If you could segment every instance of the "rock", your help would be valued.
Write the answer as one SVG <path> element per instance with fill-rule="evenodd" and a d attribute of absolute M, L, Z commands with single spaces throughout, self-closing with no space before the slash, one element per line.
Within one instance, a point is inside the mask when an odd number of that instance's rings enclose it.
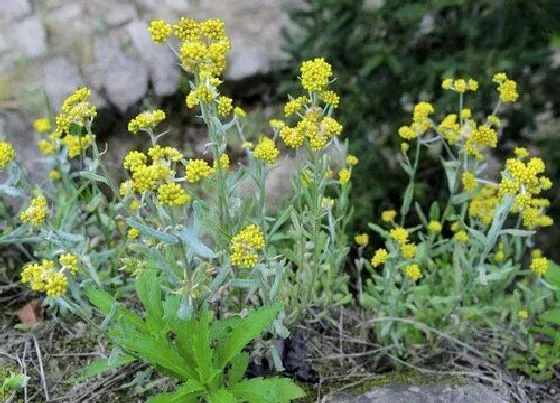
<path fill-rule="evenodd" d="M 120 26 L 137 19 L 137 13 L 136 9 L 133 4 L 122 3 L 118 3 L 113 5 L 107 17 L 107 24 L 110 26 Z"/>
<path fill-rule="evenodd" d="M 103 85 L 108 99 L 120 112 L 124 112 L 131 106 L 142 99 L 146 94 L 148 86 L 148 72 L 143 63 L 132 59 L 120 52 L 117 56 L 112 59 L 105 69 Z"/>
<path fill-rule="evenodd" d="M 47 62 L 43 69 L 44 87 L 46 93 L 54 110 L 58 110 L 64 99 L 78 88 L 86 85 L 86 84 L 77 66 L 72 62 L 65 58 L 57 58 Z M 104 107 L 107 103 L 95 92 L 92 93 L 92 103 L 99 107 Z"/>
<path fill-rule="evenodd" d="M 31 5 L 29 0 L 10 0 L 4 2 L 0 8 L 0 15 L 7 17 L 8 20 L 11 20 L 20 18 L 30 14 L 32 10 Z"/>
<path fill-rule="evenodd" d="M 253 49 L 240 49 L 238 50 L 233 50 L 229 56 L 229 63 L 228 68 L 225 74 L 225 78 L 229 80 L 236 81 L 242 80 L 256 75 L 269 73 L 272 64 L 270 58 L 263 52 Z"/>
<path fill-rule="evenodd" d="M 76 21 L 82 13 L 82 7 L 80 4 L 72 3 L 60 8 L 50 13 L 46 17 L 46 21 L 51 24 L 54 23 L 64 23 Z"/>
<path fill-rule="evenodd" d="M 180 83 L 180 72 L 178 68 L 176 58 L 172 51 L 164 45 L 158 45 L 153 42 L 147 29 L 148 25 L 143 22 L 133 22 L 128 25 L 127 29 L 133 44 L 139 55 L 145 62 L 148 67 L 154 91 L 157 96 L 167 96 L 172 95 L 178 90 Z"/>
<path fill-rule="evenodd" d="M 179 12 L 183 12 L 189 10 L 191 4 L 191 0 L 165 0 L 165 3 L 171 10 Z"/>
<path fill-rule="evenodd" d="M 459 386 L 425 385 L 418 386 L 408 385 L 391 385 L 375 388 L 360 396 L 354 396 L 344 393 L 340 393 L 330 396 L 325 397 L 321 402 L 326 403 L 423 403 L 506 403 L 508 402 L 495 392 L 480 384 L 469 384 L 471 385 Z"/>
<path fill-rule="evenodd" d="M 11 37 L 14 42 L 13 50 L 25 57 L 33 58 L 41 56 L 47 52 L 46 33 L 40 17 L 37 15 L 33 15 L 13 25 Z"/>

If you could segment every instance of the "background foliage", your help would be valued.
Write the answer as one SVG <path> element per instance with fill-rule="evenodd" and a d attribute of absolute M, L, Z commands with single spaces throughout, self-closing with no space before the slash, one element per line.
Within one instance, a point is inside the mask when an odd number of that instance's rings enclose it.
<path fill-rule="evenodd" d="M 398 148 L 397 128 L 402 125 L 418 93 L 421 99 L 435 101 L 436 112 L 449 113 L 442 107 L 449 104 L 452 93 L 441 90 L 441 79 L 448 77 L 468 76 L 481 81 L 481 90 L 470 96 L 467 106 L 475 110 L 483 110 L 491 103 L 493 87 L 488 83 L 494 72 L 504 71 L 519 83 L 520 99 L 506 114 L 507 122 L 498 152 L 510 152 L 515 143 L 531 143 L 539 148 L 542 155 L 549 164 L 549 175 L 553 178 L 559 174 L 560 152 L 550 146 L 558 138 L 560 103 L 560 94 L 557 90 L 560 83 L 560 62 L 554 62 L 553 55 L 560 42 L 560 0 L 510 1 L 478 0 L 432 0 L 428 1 L 388 0 L 378 7 L 362 0 L 306 0 L 304 6 L 289 10 L 295 29 L 285 30 L 286 49 L 293 58 L 293 66 L 298 66 L 302 60 L 327 55 L 338 78 L 333 86 L 341 95 L 340 113 L 345 127 L 345 135 L 351 138 L 351 150 L 360 157 L 360 163 L 356 168 L 356 176 L 365 179 L 354 182 L 354 224 L 356 230 L 390 204 L 397 205 L 406 181 L 394 156 Z M 442 187 L 439 181 L 428 183 L 423 181 L 439 165 L 425 159 L 419 174 L 419 182 L 424 183 L 423 189 L 418 189 L 417 197 L 431 199 Z M 558 198 L 553 199 L 552 217 L 559 214 Z M 387 167 L 383 175 L 377 175 L 379 167 Z M 291 84 L 285 83 L 283 90 L 287 90 Z"/>

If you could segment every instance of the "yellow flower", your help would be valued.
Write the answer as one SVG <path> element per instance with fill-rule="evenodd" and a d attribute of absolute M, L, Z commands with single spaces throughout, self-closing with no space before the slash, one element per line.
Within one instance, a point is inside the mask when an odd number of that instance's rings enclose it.
<path fill-rule="evenodd" d="M 390 223 L 391 222 L 393 222 L 397 215 L 397 212 L 394 210 L 386 210 L 382 212 L 381 217 L 382 221 Z"/>
<path fill-rule="evenodd" d="M 456 92 L 463 93 L 467 90 L 467 84 L 464 79 L 455 79 L 453 83 L 453 87 Z"/>
<path fill-rule="evenodd" d="M 462 225 L 460 221 L 454 221 L 451 226 L 451 230 L 454 232 L 460 231 L 462 227 Z"/>
<path fill-rule="evenodd" d="M 119 191 L 120 196 L 125 196 L 129 195 L 133 193 L 135 188 L 134 183 L 132 180 L 128 180 L 120 184 Z"/>
<path fill-rule="evenodd" d="M 240 107 L 235 107 L 234 109 L 234 113 L 237 117 L 244 118 L 248 115 L 247 114 L 245 110 Z"/>
<path fill-rule="evenodd" d="M 280 129 L 279 136 L 283 141 L 285 145 L 289 147 L 296 148 L 302 145 L 304 140 L 304 135 L 302 131 L 296 128 L 292 128 L 285 126 Z"/>
<path fill-rule="evenodd" d="M 383 264 L 387 261 L 389 255 L 387 250 L 383 248 L 379 248 L 381 249 L 376 250 L 374 257 L 372 257 L 371 262 L 371 263 L 373 267 L 377 267 Z"/>
<path fill-rule="evenodd" d="M 157 199 L 160 204 L 175 205 L 183 205 L 191 199 L 190 195 L 186 193 L 179 183 L 167 183 L 160 186 L 157 193 Z"/>
<path fill-rule="evenodd" d="M 351 171 L 347 169 L 342 169 L 339 173 L 339 183 L 342 185 L 348 184 L 350 180 L 351 176 Z"/>
<path fill-rule="evenodd" d="M 199 38 L 200 32 L 200 27 L 199 23 L 189 18 L 184 17 L 180 17 L 179 21 L 173 26 L 173 32 L 182 42 L 189 41 L 193 41 Z"/>
<path fill-rule="evenodd" d="M 470 172 L 467 171 L 462 174 L 462 178 L 461 178 L 464 190 L 467 192 L 472 192 L 476 189 L 477 185 L 476 177 Z"/>
<path fill-rule="evenodd" d="M 62 143 L 67 146 L 68 152 L 68 158 L 74 158 L 82 154 L 93 142 L 93 137 L 88 134 L 86 135 L 79 136 L 73 135 L 67 135 L 62 139 Z"/>
<path fill-rule="evenodd" d="M 157 43 L 163 43 L 167 41 L 173 30 L 171 25 L 162 20 L 154 20 L 150 22 L 148 29 L 150 33 L 153 41 Z"/>
<path fill-rule="evenodd" d="M 71 253 L 66 253 L 68 254 L 62 254 L 59 258 L 59 262 L 62 267 L 69 270 L 72 275 L 76 275 L 78 271 L 78 257 L 75 255 Z"/>
<path fill-rule="evenodd" d="M 201 159 L 190 159 L 186 167 L 185 172 L 185 177 L 187 182 L 191 183 L 195 183 L 201 181 L 212 173 L 212 169 L 207 162 Z"/>
<path fill-rule="evenodd" d="M 276 129 L 281 129 L 286 126 L 285 122 L 281 120 L 277 119 L 270 119 L 268 123 L 271 128 Z"/>
<path fill-rule="evenodd" d="M 331 198 L 325 197 L 321 199 L 321 208 L 324 210 L 330 209 L 334 206 L 335 200 Z"/>
<path fill-rule="evenodd" d="M 398 129 L 398 132 L 399 136 L 407 140 L 410 140 L 414 139 L 418 137 L 418 135 L 414 129 L 413 129 L 409 126 L 403 126 Z"/>
<path fill-rule="evenodd" d="M 334 91 L 330 90 L 326 90 L 321 92 L 321 97 L 320 95 L 321 100 L 330 105 L 334 108 L 337 108 L 339 104 L 340 99 L 339 97 Z"/>
<path fill-rule="evenodd" d="M 65 292 L 67 288 L 68 284 L 68 279 L 64 274 L 60 273 L 53 273 L 48 276 L 44 289 L 47 295 L 53 297 L 59 296 Z"/>
<path fill-rule="evenodd" d="M 401 246 L 401 250 L 402 256 L 406 259 L 412 259 L 416 256 L 416 252 L 417 246 L 413 243 L 409 243 L 411 244 L 405 244 Z"/>
<path fill-rule="evenodd" d="M 446 90 L 448 90 L 452 88 L 453 83 L 453 79 L 451 78 L 447 78 L 442 81 L 442 88 Z"/>
<path fill-rule="evenodd" d="M 138 238 L 140 234 L 138 229 L 134 228 L 130 228 L 127 232 L 127 238 L 133 240 Z"/>
<path fill-rule="evenodd" d="M 153 165 L 148 166 L 144 165 L 138 165 L 133 173 L 132 177 L 134 190 L 140 193 L 152 190 L 155 190 L 157 186 L 158 174 L 156 167 Z"/>
<path fill-rule="evenodd" d="M 216 19 L 209 19 L 200 23 L 200 29 L 202 33 L 209 39 L 215 41 L 219 41 L 225 39 L 224 28 L 224 24 L 222 20 Z"/>
<path fill-rule="evenodd" d="M 401 227 L 396 227 L 398 228 L 391 229 L 389 233 L 390 237 L 398 242 L 401 246 L 405 245 L 408 239 L 409 234 L 407 230 L 406 229 Z"/>
<path fill-rule="evenodd" d="M 548 259 L 545 257 L 533 257 L 530 266 L 530 270 L 532 271 L 539 276 L 543 276 L 547 272 L 549 265 Z"/>
<path fill-rule="evenodd" d="M 494 115 L 490 115 L 487 119 L 490 126 L 499 127 L 501 123 L 501 121 L 498 117 Z"/>
<path fill-rule="evenodd" d="M 247 227 L 235 235 L 231 240 L 231 259 L 232 265 L 247 268 L 252 268 L 256 266 L 258 259 L 258 251 L 264 248 L 265 245 L 264 234 L 256 225 L 252 224 Z"/>
<path fill-rule="evenodd" d="M 332 75 L 332 66 L 322 58 L 316 58 L 316 59 L 303 62 L 301 69 L 301 79 L 303 88 L 309 91 L 321 91 L 326 88 Z"/>
<path fill-rule="evenodd" d="M 351 155 L 351 154 L 346 157 L 346 163 L 349 165 L 353 166 L 358 164 L 359 163 L 359 159 L 355 155 Z"/>
<path fill-rule="evenodd" d="M 500 100 L 503 102 L 514 102 L 518 99 L 517 84 L 514 80 L 507 80 L 499 84 L 498 90 L 500 94 Z"/>
<path fill-rule="evenodd" d="M 43 291 L 44 289 L 43 267 L 41 264 L 33 263 L 34 264 L 29 264 L 24 267 L 21 273 L 21 282 L 24 284 L 30 284 L 34 291 Z"/>
<path fill-rule="evenodd" d="M 60 180 L 61 179 L 61 175 L 59 171 L 55 170 L 51 170 L 49 173 L 49 178 L 54 181 Z"/>
<path fill-rule="evenodd" d="M 135 199 L 132 199 L 128 207 L 128 208 L 130 212 L 134 212 L 137 211 L 140 206 L 140 201 L 139 203 L 138 199 L 134 198 Z"/>
<path fill-rule="evenodd" d="M 523 159 L 529 156 L 528 150 L 524 147 L 517 147 L 514 149 L 514 153 L 519 159 Z"/>
<path fill-rule="evenodd" d="M 472 115 L 471 109 L 467 108 L 463 108 L 461 111 L 461 118 L 465 119 L 469 119 L 473 116 Z"/>
<path fill-rule="evenodd" d="M 233 108 L 232 103 L 232 99 L 224 96 L 220 96 L 218 99 L 217 111 L 219 115 L 223 117 L 227 117 L 231 112 Z"/>
<path fill-rule="evenodd" d="M 33 226 L 37 226 L 42 223 L 45 219 L 47 210 L 46 200 L 44 196 L 41 195 L 34 198 L 31 202 L 28 208 L 21 212 L 20 217 L 23 222 L 32 224 Z"/>
<path fill-rule="evenodd" d="M 528 311 L 526 310 L 519 310 L 518 313 L 518 317 L 522 319 L 527 319 L 528 317 Z"/>
<path fill-rule="evenodd" d="M 212 168 L 214 172 L 218 172 L 219 169 L 224 172 L 228 170 L 230 165 L 230 160 L 229 156 L 225 153 L 223 155 L 222 153 L 216 162 L 216 159 L 213 163 L 213 167 Z"/>
<path fill-rule="evenodd" d="M 421 271 L 418 265 L 416 264 L 412 264 L 407 266 L 406 265 L 405 272 L 407 277 L 414 282 L 418 280 L 418 279 L 422 277 Z"/>
<path fill-rule="evenodd" d="M 429 232 L 436 233 L 440 233 L 442 230 L 442 223 L 438 221 L 434 220 L 433 220 L 429 222 L 427 227 Z"/>
<path fill-rule="evenodd" d="M 138 168 L 145 165 L 147 161 L 147 156 L 143 153 L 136 151 L 129 151 L 125 157 L 123 165 L 125 169 L 131 172 L 135 172 Z M 153 156 L 153 150 L 152 152 L 152 158 Z"/>
<path fill-rule="evenodd" d="M 43 117 L 34 120 L 33 125 L 34 130 L 38 132 L 39 133 L 45 133 L 51 130 L 52 126 L 49 118 L 47 117 Z"/>
<path fill-rule="evenodd" d="M 163 121 L 165 120 L 166 116 L 164 110 L 156 110 L 152 111 L 147 111 L 140 114 L 130 121 L 128 125 L 128 131 L 135 135 L 138 131 L 143 130 L 148 131 L 153 129 Z"/>
<path fill-rule="evenodd" d="M 447 140 L 449 144 L 453 145 L 458 141 L 460 134 L 460 126 L 457 122 L 457 114 L 450 114 L 445 117 L 441 122 L 438 127 L 438 131 L 442 133 L 443 137 Z"/>
<path fill-rule="evenodd" d="M 279 150 L 275 146 L 274 140 L 268 137 L 262 137 L 260 141 L 255 148 L 253 153 L 254 157 L 267 163 L 268 164 L 274 164 L 279 154 Z"/>
<path fill-rule="evenodd" d="M 0 172 L 2 172 L 6 167 L 9 164 L 14 160 L 15 156 L 15 151 L 14 147 L 10 144 L 6 142 L 0 141 Z"/>
<path fill-rule="evenodd" d="M 462 230 L 455 233 L 453 239 L 458 242 L 463 243 L 464 243 L 468 242 L 469 238 L 467 233 L 463 230 Z"/>
<path fill-rule="evenodd" d="M 284 108 L 284 114 L 288 117 L 294 115 L 299 111 L 306 105 L 309 100 L 306 97 L 302 96 L 297 98 L 289 100 L 285 105 Z"/>
<path fill-rule="evenodd" d="M 357 234 L 354 238 L 355 242 L 361 247 L 364 247 L 368 245 L 369 243 L 369 235 L 366 233 L 360 233 L 362 234 Z"/>
<path fill-rule="evenodd" d="M 41 153 L 44 155 L 51 155 L 55 153 L 56 149 L 56 144 L 52 141 L 41 139 L 37 144 Z"/>
<path fill-rule="evenodd" d="M 469 90 L 474 91 L 475 91 L 479 88 L 479 84 L 476 80 L 472 79 L 469 79 L 467 85 Z"/>
<path fill-rule="evenodd" d="M 340 135 L 342 128 L 343 128 L 341 124 L 337 122 L 333 117 L 327 116 L 322 119 L 321 123 L 321 127 L 325 134 L 327 138 L 329 138 Z"/>

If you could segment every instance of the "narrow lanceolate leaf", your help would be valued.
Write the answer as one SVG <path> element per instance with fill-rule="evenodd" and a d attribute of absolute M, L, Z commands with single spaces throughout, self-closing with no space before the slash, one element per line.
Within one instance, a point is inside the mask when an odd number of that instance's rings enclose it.
<path fill-rule="evenodd" d="M 515 237 L 529 237 L 536 233 L 536 231 L 523 230 L 517 229 L 505 229 L 500 231 L 500 234 L 507 234 L 511 235 Z"/>
<path fill-rule="evenodd" d="M 90 172 L 85 171 L 81 171 L 78 175 L 84 178 L 103 183 L 109 186 L 111 186 L 110 185 L 106 177 Z"/>
<path fill-rule="evenodd" d="M 216 349 L 215 360 L 215 368 L 223 370 L 224 366 L 240 353 L 246 345 L 262 333 L 273 321 L 283 306 L 280 302 L 271 306 L 263 307 L 255 311 L 248 314 L 246 318 L 240 321 L 232 331 L 228 338 Z"/>
<path fill-rule="evenodd" d="M 141 233 L 150 237 L 169 244 L 175 244 L 179 242 L 179 239 L 174 236 L 161 231 L 156 230 L 132 218 L 127 218 L 127 224 L 132 227 L 138 229 Z"/>
<path fill-rule="evenodd" d="M 108 359 L 102 359 L 96 360 L 92 362 L 83 369 L 80 376 L 77 380 L 82 380 L 102 373 L 108 371 L 115 369 L 130 363 L 136 360 L 136 358 L 130 355 L 126 354 L 121 354 L 115 359 L 110 360 Z"/>
<path fill-rule="evenodd" d="M 148 401 L 148 403 L 184 403 L 197 402 L 196 398 L 205 390 L 204 386 L 196 380 L 192 379 L 187 381 L 176 390 L 176 391 L 159 395 L 151 398 Z"/>
<path fill-rule="evenodd" d="M 231 386 L 228 390 L 236 397 L 241 400 L 251 403 L 287 403 L 300 398 L 305 397 L 305 392 L 292 381 L 288 379 L 280 378 L 271 378 L 267 379 L 257 378 L 255 379 L 243 380 Z"/>
<path fill-rule="evenodd" d="M 191 253 L 195 256 L 208 259 L 215 257 L 215 253 L 207 246 L 203 243 L 194 231 L 188 228 L 181 228 L 176 234 L 184 243 L 187 248 L 187 252 Z"/>
<path fill-rule="evenodd" d="M 231 362 L 231 367 L 228 373 L 229 384 L 232 385 L 240 381 L 243 377 L 248 367 L 249 361 L 249 356 L 247 352 L 242 352 L 236 356 Z"/>

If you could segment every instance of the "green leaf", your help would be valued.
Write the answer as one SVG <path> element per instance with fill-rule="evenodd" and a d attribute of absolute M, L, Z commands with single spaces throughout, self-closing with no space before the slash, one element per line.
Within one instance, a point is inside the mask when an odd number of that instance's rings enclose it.
<path fill-rule="evenodd" d="M 95 173 L 85 171 L 81 171 L 80 173 L 79 171 L 79 176 L 84 178 L 103 183 L 109 186 L 111 186 L 110 185 L 106 177 L 103 176 Z"/>
<path fill-rule="evenodd" d="M 536 231 L 532 231 L 516 229 L 505 229 L 500 231 L 500 235 L 504 234 L 508 234 L 513 236 L 516 237 L 529 237 L 534 234 L 536 233 Z"/>
<path fill-rule="evenodd" d="M 216 256 L 214 252 L 202 242 L 195 232 L 188 228 L 183 227 L 178 232 L 177 230 L 176 234 L 184 243 L 187 248 L 187 253 L 191 253 L 195 256 L 203 258 L 208 259 L 214 258 Z"/>
<path fill-rule="evenodd" d="M 249 354 L 245 352 L 242 352 L 236 356 L 231 362 L 231 367 L 228 373 L 228 378 L 230 385 L 232 385 L 242 380 L 243 377 L 248 367 L 249 361 Z"/>
<path fill-rule="evenodd" d="M 121 354 L 115 359 L 102 359 L 96 360 L 92 362 L 82 369 L 81 374 L 78 380 L 82 380 L 120 367 L 135 361 L 136 359 L 134 356 L 126 354 Z"/>
<path fill-rule="evenodd" d="M 270 378 L 268 379 L 256 378 L 242 381 L 232 386 L 228 389 L 235 397 L 241 400 L 245 400 L 251 403 L 286 403 L 296 399 L 305 397 L 305 392 L 292 381 L 284 378 Z"/>
<path fill-rule="evenodd" d="M 219 389 L 219 390 L 214 391 L 208 395 L 208 402 L 211 403 L 233 403 L 238 402 L 238 400 L 233 394 L 228 391 L 223 389 Z"/>
<path fill-rule="evenodd" d="M 163 329 L 164 331 L 164 312 L 162 300 L 161 280 L 157 275 L 156 270 L 150 269 L 146 269 L 136 280 L 136 292 L 146 311 L 146 322 L 155 335 L 159 335 Z"/>
<path fill-rule="evenodd" d="M 560 325 L 560 307 L 558 307 L 551 310 L 545 312 L 540 315 L 539 314 L 539 319 L 543 320 L 544 321 Z"/>
<path fill-rule="evenodd" d="M 246 345 L 258 336 L 270 325 L 283 307 L 282 303 L 277 303 L 273 305 L 260 308 L 248 314 L 246 318 L 240 321 L 233 329 L 231 333 L 224 343 L 219 345 L 216 350 L 215 359 L 215 368 L 223 370 L 224 366 L 240 353 Z"/>
<path fill-rule="evenodd" d="M 116 302 L 110 294 L 103 290 L 93 287 L 86 287 L 85 290 L 87 296 L 91 304 L 92 304 L 101 310 L 101 312 L 107 315 L 111 312 L 113 306 Z"/>
<path fill-rule="evenodd" d="M 258 279 L 245 279 L 235 278 L 230 281 L 230 285 L 233 287 L 240 288 L 249 288 L 258 287 L 261 285 L 261 281 Z"/>
<path fill-rule="evenodd" d="M 205 382 L 210 380 L 213 376 L 212 371 L 212 350 L 210 349 L 209 338 L 209 327 L 210 315 L 208 311 L 203 312 L 199 321 L 193 321 L 194 326 L 190 335 L 190 341 L 194 354 L 194 360 L 196 365 L 196 369 L 200 375 L 200 379 Z"/>
<path fill-rule="evenodd" d="M 175 244 L 179 242 L 179 239 L 174 236 L 161 231 L 156 230 L 132 218 L 127 218 L 127 224 L 132 227 L 138 229 L 141 233 L 146 235 L 150 237 L 169 244 Z"/>
<path fill-rule="evenodd" d="M 196 397 L 202 393 L 205 389 L 204 385 L 195 380 L 192 379 L 187 381 L 176 390 L 176 391 L 159 395 L 155 397 L 148 399 L 147 403 L 178 403 L 197 402 Z"/>

